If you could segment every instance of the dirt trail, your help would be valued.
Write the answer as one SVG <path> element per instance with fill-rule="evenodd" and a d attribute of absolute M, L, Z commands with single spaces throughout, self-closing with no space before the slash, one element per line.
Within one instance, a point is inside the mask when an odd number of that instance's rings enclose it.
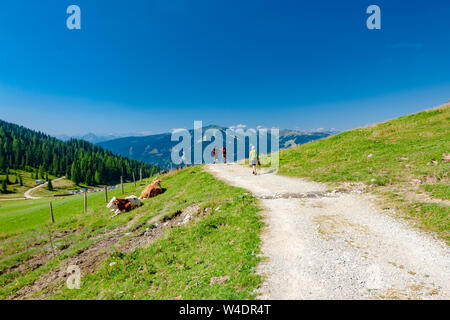
<path fill-rule="evenodd" d="M 24 193 L 24 197 L 27 199 L 31 199 L 36 200 L 42 198 L 40 197 L 35 197 L 31 195 L 32 192 L 39 188 L 46 186 L 49 183 L 47 182 L 44 183 L 39 185 L 28 190 Z M 60 180 L 65 178 L 65 176 L 58 178 L 53 180 L 53 182 L 56 182 Z"/>
<path fill-rule="evenodd" d="M 262 238 L 262 252 L 268 259 L 259 266 L 259 271 L 266 276 L 266 280 L 259 291 L 261 299 L 450 299 L 450 250 L 446 244 L 430 235 L 412 228 L 404 221 L 394 218 L 376 206 L 374 196 L 362 193 L 358 189 L 348 193 L 326 192 L 326 185 L 303 180 L 279 176 L 272 173 L 264 173 L 253 177 L 249 168 L 234 164 L 222 165 L 207 165 L 207 170 L 219 178 L 232 185 L 245 188 L 260 198 L 265 209 L 264 216 L 267 226 Z"/>

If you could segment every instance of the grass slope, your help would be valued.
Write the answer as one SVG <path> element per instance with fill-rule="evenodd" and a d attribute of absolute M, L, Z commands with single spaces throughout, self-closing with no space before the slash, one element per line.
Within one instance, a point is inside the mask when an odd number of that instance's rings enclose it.
<path fill-rule="evenodd" d="M 51 255 L 48 227 L 49 221 L 48 200 L 26 201 L 2 203 L 0 209 L 0 298 L 9 298 L 25 286 L 33 283 L 69 259 L 79 254 L 105 237 L 109 231 L 121 228 L 122 239 L 108 248 L 101 248 L 109 253 L 94 273 L 83 273 L 81 289 L 70 290 L 66 288 L 64 281 L 56 282 L 52 290 L 44 289 L 34 293 L 33 298 L 82 299 L 170 299 L 177 297 L 196 299 L 246 299 L 254 297 L 253 291 L 262 280 L 254 271 L 259 259 L 259 235 L 263 225 L 258 214 L 257 201 L 242 189 L 231 187 L 215 179 L 199 167 L 193 167 L 162 176 L 162 186 L 168 190 L 155 198 L 146 200 L 144 206 L 111 219 L 111 213 L 105 207 L 103 194 L 89 194 L 89 212 L 84 215 L 82 198 L 78 196 L 54 199 L 55 224 L 50 226 L 57 255 Z M 168 217 L 192 204 L 199 204 L 213 214 L 191 222 L 184 226 L 165 230 L 162 236 L 146 248 L 138 248 L 131 251 L 120 251 L 120 243 L 152 227 L 150 220 L 155 217 Z M 222 284 L 210 284 L 210 278 L 229 275 L 229 280 Z M 125 194 L 138 194 L 145 185 L 135 189 L 133 185 L 127 184 Z M 119 189 L 110 192 L 110 197 L 121 194 Z M 42 257 L 40 265 L 32 264 L 38 257 Z M 117 263 L 112 267 L 108 264 L 113 261 Z"/>
<path fill-rule="evenodd" d="M 407 218 L 412 218 L 422 227 L 435 231 L 448 241 L 450 240 L 449 206 L 443 200 L 448 200 L 450 195 L 449 181 L 450 163 L 442 162 L 442 154 L 450 151 L 450 105 L 445 105 L 438 108 L 402 117 L 382 123 L 346 132 L 318 141 L 280 151 L 280 174 L 299 177 L 308 177 L 320 182 L 361 182 L 371 186 L 373 191 L 388 197 L 393 205 L 401 210 Z"/>

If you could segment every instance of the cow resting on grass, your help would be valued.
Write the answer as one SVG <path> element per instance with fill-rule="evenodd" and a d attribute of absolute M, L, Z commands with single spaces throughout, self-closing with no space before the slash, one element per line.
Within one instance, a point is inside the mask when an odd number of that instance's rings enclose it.
<path fill-rule="evenodd" d="M 125 198 L 119 198 L 113 197 L 109 203 L 108 202 L 107 208 L 111 209 L 111 211 L 116 213 L 113 217 L 114 217 L 120 213 L 131 211 L 133 209 L 142 205 L 142 203 L 137 197 L 133 195 L 134 196 L 129 196 Z"/>
<path fill-rule="evenodd" d="M 151 184 L 148 185 L 142 192 L 139 198 L 140 199 L 142 199 L 154 197 L 162 193 L 163 191 L 160 184 L 160 180 L 154 179 Z"/>

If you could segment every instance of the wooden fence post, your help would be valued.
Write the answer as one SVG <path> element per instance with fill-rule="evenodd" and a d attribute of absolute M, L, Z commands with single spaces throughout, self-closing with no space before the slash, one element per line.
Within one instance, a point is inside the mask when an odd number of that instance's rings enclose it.
<path fill-rule="evenodd" d="M 53 239 L 52 232 L 50 226 L 51 225 L 47 225 L 48 230 L 49 234 L 49 238 L 51 247 L 51 250 L 53 254 L 53 256 L 56 256 L 55 248 L 53 243 Z"/>
<path fill-rule="evenodd" d="M 53 212 L 52 203 L 52 201 L 50 201 L 50 211 L 52 223 L 55 223 Z"/>
<path fill-rule="evenodd" d="M 105 202 L 108 203 L 108 196 L 107 191 L 107 187 L 105 184 L 104 188 L 105 198 Z"/>
<path fill-rule="evenodd" d="M 88 212 L 87 211 L 87 191 L 84 191 L 84 213 Z"/>
<path fill-rule="evenodd" d="M 142 182 L 142 168 L 140 168 L 140 182 Z"/>
<path fill-rule="evenodd" d="M 135 174 L 133 171 L 133 180 L 135 188 L 136 188 L 136 183 Z"/>
<path fill-rule="evenodd" d="M 122 195 L 124 193 L 123 182 L 123 176 L 120 177 L 121 183 L 121 189 Z"/>

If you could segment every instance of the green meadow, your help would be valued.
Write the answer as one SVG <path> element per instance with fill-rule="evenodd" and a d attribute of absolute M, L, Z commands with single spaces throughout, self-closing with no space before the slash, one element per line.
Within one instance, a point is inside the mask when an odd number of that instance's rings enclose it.
<path fill-rule="evenodd" d="M 83 196 L 75 196 L 37 200 L 7 201 L 0 203 L 0 299 L 11 298 L 106 299 L 171 299 L 179 297 L 186 299 L 251 299 L 261 280 L 254 270 L 259 260 L 258 256 L 260 242 L 259 235 L 263 226 L 258 211 L 257 201 L 242 189 L 231 187 L 215 179 L 199 167 L 192 167 L 158 177 L 166 191 L 155 198 L 144 200 L 144 206 L 112 218 L 112 213 L 106 208 L 104 193 L 88 193 L 88 212 L 83 213 Z M 57 279 L 50 287 L 34 289 L 24 297 L 24 290 L 72 257 L 76 256 L 108 238 L 113 234 L 119 238 L 100 250 L 106 251 L 105 258 L 94 271 L 82 275 L 81 289 L 67 290 L 64 279 Z M 141 236 L 144 231 L 154 227 L 154 222 L 167 220 L 183 209 L 196 203 L 209 214 L 199 217 L 180 227 L 168 228 L 147 247 L 139 247 L 130 251 L 123 249 L 123 244 L 128 240 Z M 129 183 L 125 185 L 125 195 L 138 195 L 150 180 L 136 187 Z M 230 277 L 225 283 L 209 284 L 212 277 Z M 51 223 L 49 203 L 52 199 L 55 223 Z M 122 195 L 119 189 L 108 192 L 109 198 Z M 115 262 L 114 267 L 109 266 L 111 262 Z"/>

